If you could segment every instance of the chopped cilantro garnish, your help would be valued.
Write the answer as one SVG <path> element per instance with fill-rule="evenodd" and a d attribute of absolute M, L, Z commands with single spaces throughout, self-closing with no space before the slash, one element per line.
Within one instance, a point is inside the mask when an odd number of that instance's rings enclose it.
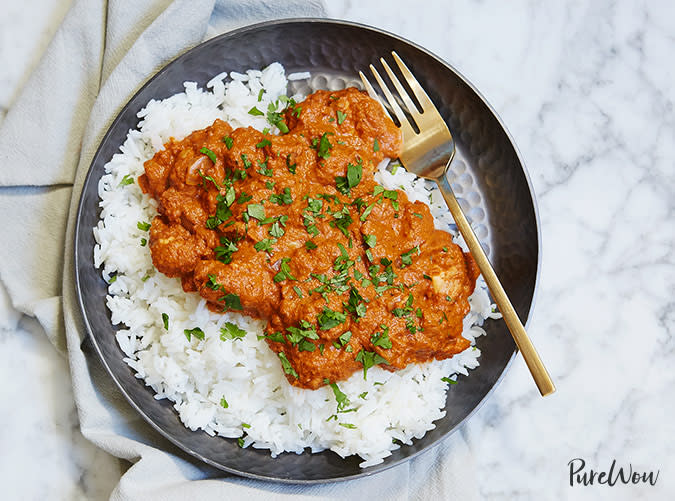
<path fill-rule="evenodd" d="M 347 176 L 336 176 L 335 179 L 337 189 L 344 195 L 348 195 L 351 189 L 359 184 L 362 178 L 362 171 L 363 167 L 362 160 L 360 157 L 356 165 L 349 163 L 347 167 Z"/>
<path fill-rule="evenodd" d="M 279 352 L 278 355 L 281 361 L 283 370 L 286 374 L 294 376 L 297 380 L 298 374 L 293 367 L 286 356 L 284 352 Z"/>
<path fill-rule="evenodd" d="M 227 293 L 218 299 L 218 301 L 226 303 L 224 308 L 234 310 L 242 310 L 243 308 L 241 304 L 240 298 L 238 295 L 231 293 Z"/>
<path fill-rule="evenodd" d="M 285 187 L 282 193 L 273 195 L 269 197 L 270 202 L 280 205 L 290 205 L 293 201 L 291 194 L 290 187 Z"/>
<path fill-rule="evenodd" d="M 316 347 L 316 345 L 306 339 L 302 339 L 298 344 L 298 351 L 306 351 L 311 352 L 315 351 Z"/>
<path fill-rule="evenodd" d="M 252 165 L 251 161 L 249 160 L 248 159 L 246 154 L 241 154 L 241 158 L 245 168 L 247 169 L 251 167 Z"/>
<path fill-rule="evenodd" d="M 243 338 L 247 333 L 245 330 L 241 329 L 235 324 L 230 322 L 226 322 L 222 328 L 221 326 L 220 333 L 221 331 L 220 339 L 224 341 L 229 339 L 234 340 Z"/>
<path fill-rule="evenodd" d="M 356 425 L 349 423 L 345 423 L 339 422 L 341 423 L 337 423 L 341 426 L 348 429 L 355 429 L 357 428 Z"/>
<path fill-rule="evenodd" d="M 288 126 L 285 122 L 281 113 L 277 110 L 278 104 L 278 100 L 276 103 L 269 103 L 266 117 L 268 122 L 272 125 L 277 126 L 279 130 L 283 135 L 289 132 Z M 295 102 L 291 99 L 289 99 L 286 101 L 288 105 Z M 285 99 L 280 98 L 281 102 Z"/>
<path fill-rule="evenodd" d="M 135 183 L 133 177 L 129 174 L 125 174 L 127 175 L 124 175 L 120 183 L 119 182 L 119 186 L 124 186 Z"/>
<path fill-rule="evenodd" d="M 330 225 L 339 229 L 345 236 L 349 236 L 348 226 L 353 222 L 348 205 L 344 205 L 341 210 L 332 214 L 334 221 L 331 221 Z"/>
<path fill-rule="evenodd" d="M 202 185 L 203 189 L 207 190 L 207 181 L 211 181 L 218 190 L 222 189 L 221 188 L 221 187 L 213 177 L 209 175 L 204 175 L 201 170 L 197 171 L 202 180 Z"/>
<path fill-rule="evenodd" d="M 263 148 L 266 146 L 271 146 L 272 142 L 265 138 L 258 143 L 256 144 L 256 148 Z"/>
<path fill-rule="evenodd" d="M 216 258 L 225 264 L 229 264 L 232 260 L 232 254 L 238 250 L 236 243 L 240 238 L 236 240 L 231 240 L 227 237 L 223 236 L 220 239 L 221 246 L 214 247 Z"/>
<path fill-rule="evenodd" d="M 195 328 L 191 329 L 184 329 L 184 333 L 189 342 L 190 340 L 191 342 L 191 336 L 193 336 L 197 338 L 198 339 L 203 340 L 205 336 L 205 335 L 202 329 L 198 327 Z"/>
<path fill-rule="evenodd" d="M 346 331 L 338 337 L 338 340 L 341 346 L 345 346 L 350 340 L 352 336 L 352 332 L 350 331 Z"/>
<path fill-rule="evenodd" d="M 372 234 L 366 234 L 368 235 L 364 235 L 364 241 L 368 247 L 372 248 L 375 247 L 377 240 L 376 235 Z"/>
<path fill-rule="evenodd" d="M 286 280 L 298 280 L 292 274 L 288 263 L 291 259 L 286 257 L 282 259 L 279 272 L 274 276 L 274 282 L 280 282 Z"/>
<path fill-rule="evenodd" d="M 271 251 L 272 249 L 272 245 L 276 244 L 276 239 L 272 238 L 268 238 L 270 239 L 264 239 L 258 242 L 254 245 L 255 250 L 259 252 L 264 251 Z"/>
<path fill-rule="evenodd" d="M 344 121 L 345 120 L 347 115 L 341 111 L 339 110 L 337 110 L 337 121 L 338 125 L 341 125 Z"/>
<path fill-rule="evenodd" d="M 293 286 L 293 289 L 296 294 L 299 298 L 303 298 L 303 295 L 301 289 L 297 286 Z"/>
<path fill-rule="evenodd" d="M 150 223 L 144 222 L 139 221 L 138 223 L 137 221 L 137 228 L 142 231 L 147 231 L 150 229 L 151 225 Z"/>
<path fill-rule="evenodd" d="M 346 315 L 343 313 L 334 311 L 326 307 L 325 306 L 322 312 L 317 318 L 317 321 L 321 330 L 328 330 L 342 323 L 346 320 Z"/>
<path fill-rule="evenodd" d="M 278 331 L 268 335 L 258 336 L 258 339 L 262 339 L 265 338 L 270 340 L 271 341 L 286 344 L 286 341 L 281 332 Z"/>
<path fill-rule="evenodd" d="M 365 222 L 372 210 L 376 203 L 376 202 L 371 203 L 373 204 L 368 205 L 360 217 L 360 221 Z"/>
<path fill-rule="evenodd" d="M 440 380 L 453 385 L 459 383 L 455 380 L 453 380 L 448 377 L 444 377 Z"/>
<path fill-rule="evenodd" d="M 358 397 L 365 400 L 366 395 L 367 397 L 368 391 L 365 391 L 358 395 Z"/>
<path fill-rule="evenodd" d="M 384 349 L 391 349 L 392 345 L 391 341 L 388 335 L 389 327 L 383 327 L 383 331 L 376 333 L 371 336 L 371 341 L 374 346 L 380 347 Z"/>
<path fill-rule="evenodd" d="M 287 156 L 286 158 L 286 162 L 287 168 L 291 174 L 295 174 L 296 173 L 297 163 L 291 164 L 290 161 L 290 156 Z"/>
<path fill-rule="evenodd" d="M 305 246 L 308 250 L 312 250 L 317 248 L 317 245 L 313 242 L 310 240 L 309 240 L 305 242 Z"/>
<path fill-rule="evenodd" d="M 360 295 L 356 288 L 352 287 L 351 286 L 349 296 L 348 303 L 344 304 L 345 310 L 353 314 L 357 319 L 365 316 L 366 310 L 366 306 L 364 302 L 364 298 Z"/>
<path fill-rule="evenodd" d="M 355 360 L 362 363 L 364 372 L 364 381 L 366 378 L 368 369 L 378 364 L 384 364 L 389 365 L 389 362 L 381 356 L 375 352 L 371 352 L 361 349 L 356 356 Z"/>
<path fill-rule="evenodd" d="M 314 217 L 309 214 L 305 214 L 303 218 L 303 223 L 306 228 L 306 230 L 310 235 L 315 236 L 319 235 L 319 231 L 315 224 L 315 220 Z"/>
<path fill-rule="evenodd" d="M 416 252 L 419 256 L 420 250 L 419 246 L 415 246 L 409 251 L 405 253 L 401 254 L 401 257 L 402 267 L 408 266 L 412 264 L 412 261 L 411 256 Z"/>
<path fill-rule="evenodd" d="M 169 317 L 167 313 L 162 313 L 162 320 L 164 328 L 164 329 L 168 331 L 169 327 Z"/>
<path fill-rule="evenodd" d="M 217 276 L 213 274 L 208 274 L 208 280 L 205 285 L 207 287 L 213 290 L 219 290 L 221 286 L 218 282 L 217 280 Z"/>
<path fill-rule="evenodd" d="M 280 225 L 279 221 L 275 221 L 272 226 L 268 232 L 272 237 L 279 238 L 285 234 L 285 230 Z"/>
<path fill-rule="evenodd" d="M 337 403 L 337 413 L 344 412 L 346 408 L 351 404 L 346 394 L 342 392 L 339 388 L 336 383 L 330 383 L 328 379 L 324 379 L 324 382 L 329 385 L 332 389 Z"/>
<path fill-rule="evenodd" d="M 357 186 L 361 180 L 362 176 L 362 161 L 360 158 L 356 165 L 349 163 L 347 169 L 347 177 L 350 188 Z"/>
<path fill-rule="evenodd" d="M 254 106 L 248 112 L 248 114 L 255 116 L 263 116 L 264 114 L 264 113 Z"/>
<path fill-rule="evenodd" d="M 252 195 L 250 195 L 244 192 L 243 191 L 240 195 L 239 199 L 237 200 L 237 204 L 243 204 L 249 201 L 253 198 Z"/>
<path fill-rule="evenodd" d="M 294 345 L 300 343 L 304 338 L 318 340 L 319 337 L 315 330 L 314 326 L 305 320 L 300 320 L 297 327 L 292 326 L 286 328 L 286 331 L 290 333 L 287 336 L 288 340 Z"/>
<path fill-rule="evenodd" d="M 228 150 L 232 148 L 233 144 L 233 138 L 229 136 L 225 135 L 221 140 L 223 142 L 224 142 Z"/>
<path fill-rule="evenodd" d="M 313 213 L 316 214 L 320 213 L 323 205 L 323 201 L 321 200 L 316 200 L 309 197 L 307 200 L 308 205 L 308 209 Z"/>
<path fill-rule="evenodd" d="M 373 144 L 373 151 L 376 152 L 380 150 L 380 146 L 378 141 L 377 138 L 375 138 Z"/>
<path fill-rule="evenodd" d="M 259 204 L 249 204 L 247 207 L 247 214 L 251 217 L 260 221 L 261 220 L 265 219 L 265 210 L 263 205 Z"/>
<path fill-rule="evenodd" d="M 141 238 L 140 243 L 141 246 L 146 246 L 147 242 L 147 239 L 143 238 Z"/>
<path fill-rule="evenodd" d="M 330 151 L 333 146 L 330 142 L 328 138 L 329 135 L 334 135 L 330 132 L 324 132 L 318 142 L 317 149 L 317 155 L 322 158 L 326 159 L 330 157 L 331 155 Z"/>
<path fill-rule="evenodd" d="M 225 397 L 221 397 L 220 403 L 221 407 L 226 408 L 230 407 Z"/>
<path fill-rule="evenodd" d="M 204 147 L 202 147 L 199 151 L 209 157 L 209 158 L 215 165 L 217 162 L 217 158 L 214 152 L 208 148 Z"/>
<path fill-rule="evenodd" d="M 268 177 L 272 177 L 273 176 L 273 172 L 272 168 L 268 167 L 268 157 L 266 157 L 264 161 L 259 161 L 257 162 L 260 168 L 256 171 L 264 176 Z"/>

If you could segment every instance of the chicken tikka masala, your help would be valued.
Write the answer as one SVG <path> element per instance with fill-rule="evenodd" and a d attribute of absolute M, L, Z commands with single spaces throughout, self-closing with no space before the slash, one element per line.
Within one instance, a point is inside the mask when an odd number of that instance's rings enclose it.
<path fill-rule="evenodd" d="M 180 141 L 171 140 L 145 166 L 145 174 L 139 178 L 140 187 L 158 201 L 158 213 L 151 225 L 149 245 L 155 267 L 169 277 L 180 277 L 184 291 L 199 293 L 213 310 L 239 312 L 268 321 L 264 338 L 276 354 L 291 385 L 312 389 L 347 378 L 355 372 L 379 365 L 389 370 L 403 369 L 407 364 L 448 358 L 471 345 L 460 333 L 479 271 L 473 259 L 453 243 L 450 233 L 436 229 L 427 204 L 410 201 L 402 190 L 387 190 L 374 182 L 374 171 L 383 158 L 397 158 L 401 145 L 401 133 L 376 101 L 354 88 L 337 91 L 317 91 L 298 104 L 290 100 L 284 112 L 268 111 L 267 118 L 281 130 L 278 136 L 246 127 L 234 129 L 220 119 Z M 253 107 L 251 114 L 264 114 Z"/>

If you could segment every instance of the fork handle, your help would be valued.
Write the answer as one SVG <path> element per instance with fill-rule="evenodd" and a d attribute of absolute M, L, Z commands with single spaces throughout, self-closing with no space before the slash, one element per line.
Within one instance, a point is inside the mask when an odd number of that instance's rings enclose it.
<path fill-rule="evenodd" d="M 440 178 L 436 180 L 447 205 L 456 223 L 458 228 L 475 260 L 513 338 L 524 359 L 531 374 L 542 396 L 546 396 L 555 392 L 555 386 L 541 360 L 494 270 L 478 239 L 475 235 L 448 182 L 447 178 L 444 173 Z"/>

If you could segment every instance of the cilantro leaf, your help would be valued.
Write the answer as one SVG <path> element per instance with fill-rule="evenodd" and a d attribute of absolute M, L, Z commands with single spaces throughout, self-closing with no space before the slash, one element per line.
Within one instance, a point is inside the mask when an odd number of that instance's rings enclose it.
<path fill-rule="evenodd" d="M 241 329 L 235 324 L 230 322 L 226 322 L 223 327 L 220 328 L 221 336 L 220 334 L 220 339 L 224 341 L 229 339 L 234 340 L 243 338 L 247 333 L 245 330 Z"/>
<path fill-rule="evenodd" d="M 291 375 L 298 379 L 298 374 L 293 367 L 286 356 L 284 352 L 279 352 L 278 355 L 281 361 L 283 369 L 286 374 Z"/>
<path fill-rule="evenodd" d="M 334 311 L 326 307 L 325 306 L 322 312 L 317 318 L 317 321 L 321 330 L 328 330 L 342 323 L 346 320 L 346 314 Z"/>
<path fill-rule="evenodd" d="M 364 372 L 364 381 L 366 378 L 368 369 L 369 369 L 375 365 L 382 364 L 389 365 L 389 362 L 378 354 L 374 352 L 365 351 L 364 349 L 361 349 L 355 358 L 356 361 L 362 363 Z"/>
<path fill-rule="evenodd" d="M 198 339 L 203 340 L 205 336 L 205 335 L 202 329 L 198 327 L 195 328 L 191 329 L 184 329 L 184 333 L 189 342 L 190 340 L 191 342 L 191 336 L 193 336 L 197 338 Z"/>
<path fill-rule="evenodd" d="M 204 147 L 202 147 L 199 151 L 201 152 L 200 153 L 204 154 L 209 157 L 213 164 L 217 164 L 217 159 L 216 155 L 213 151 L 208 148 Z"/>
<path fill-rule="evenodd" d="M 288 262 L 290 262 L 290 258 L 286 257 L 282 259 L 279 272 L 273 278 L 276 283 L 286 280 L 298 280 L 291 273 L 290 266 L 289 268 Z"/>
<path fill-rule="evenodd" d="M 124 186 L 135 183 L 133 177 L 129 174 L 125 174 L 127 175 L 124 175 L 121 181 L 118 186 Z"/>
<path fill-rule="evenodd" d="M 261 220 L 265 219 L 265 210 L 263 205 L 259 204 L 249 204 L 247 207 L 247 214 L 251 217 L 256 219 L 260 221 Z"/>

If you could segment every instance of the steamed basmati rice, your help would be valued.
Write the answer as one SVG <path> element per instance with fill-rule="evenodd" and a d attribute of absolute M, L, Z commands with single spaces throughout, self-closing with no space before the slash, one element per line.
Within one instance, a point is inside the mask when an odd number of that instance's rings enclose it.
<path fill-rule="evenodd" d="M 156 393 L 156 399 L 170 398 L 185 427 L 224 437 L 239 438 L 241 446 L 269 449 L 273 456 L 286 452 L 319 451 L 329 449 L 342 456 L 357 454 L 363 459 L 362 468 L 379 463 L 395 449 L 434 428 L 434 421 L 443 417 L 448 383 L 440 379 L 456 374 L 465 374 L 478 365 L 479 350 L 474 347 L 448 360 L 411 365 L 395 374 L 374 366 L 365 381 L 361 371 L 338 385 L 356 411 L 336 414 L 336 400 L 330 386 L 311 391 L 290 386 L 276 356 L 258 336 L 263 333 L 264 322 L 235 313 L 213 314 L 199 295 L 182 291 L 180 280 L 169 278 L 154 270 L 147 242 L 148 234 L 138 222 L 151 222 L 156 213 L 157 202 L 144 194 L 133 180 L 144 172 L 144 163 L 172 137 L 179 139 L 222 118 L 234 127 L 251 126 L 261 130 L 269 125 L 265 119 L 247 114 L 254 105 L 263 110 L 287 91 L 287 82 L 282 65 L 275 63 L 261 71 L 221 73 L 208 82 L 206 91 L 190 81 L 184 84 L 185 91 L 161 101 L 150 101 L 138 115 L 141 121 L 107 165 L 99 184 L 101 219 L 95 229 L 94 261 L 109 285 L 107 303 L 113 324 L 121 327 L 115 336 L 128 364 Z M 453 222 L 437 189 L 401 168 L 388 168 L 384 161 L 375 177 L 386 189 L 402 188 L 410 199 L 429 203 L 438 228 L 453 231 Z M 481 278 L 470 300 L 471 311 L 464 320 L 464 336 L 472 342 L 485 331 L 480 327 L 484 319 L 495 314 Z M 226 322 L 233 322 L 248 333 L 243 339 L 221 341 L 219 329 Z M 202 328 L 205 339 L 185 338 L 184 329 Z M 310 74 L 294 74 L 293 78 L 308 78 Z"/>

